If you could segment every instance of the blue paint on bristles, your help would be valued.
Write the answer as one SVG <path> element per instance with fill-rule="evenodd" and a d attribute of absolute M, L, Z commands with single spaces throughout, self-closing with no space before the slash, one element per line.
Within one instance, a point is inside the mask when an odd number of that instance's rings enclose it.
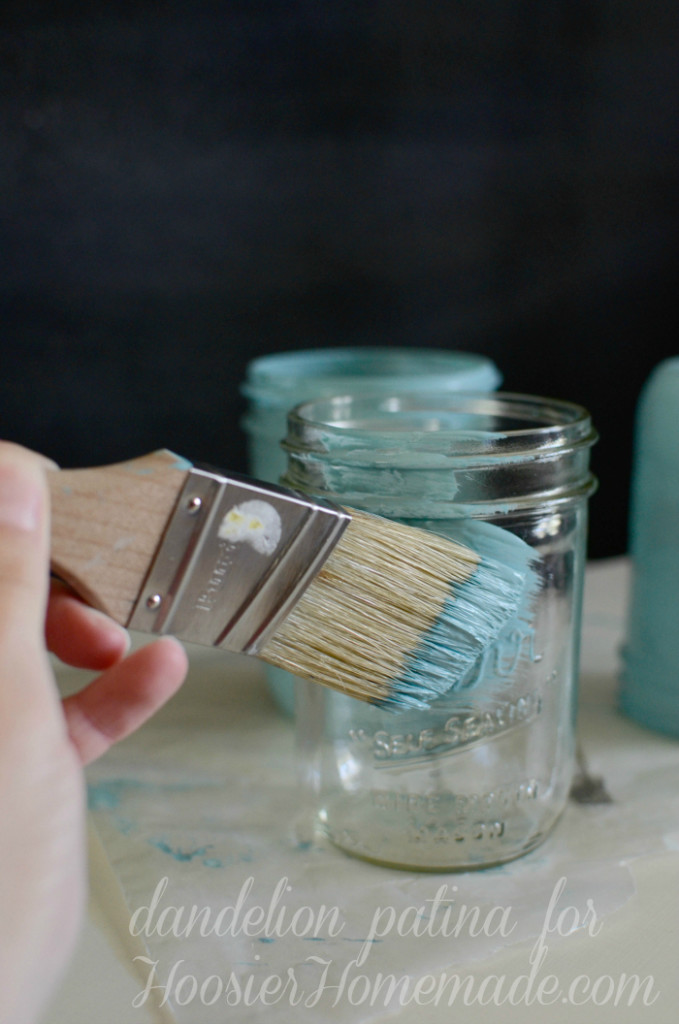
<path fill-rule="evenodd" d="M 475 551 L 480 557 L 479 566 L 467 581 L 452 588 L 435 622 L 406 662 L 402 676 L 393 682 L 391 694 L 381 702 L 381 706 L 392 708 L 426 708 L 437 698 L 464 685 L 474 667 L 506 627 L 520 625 L 525 631 L 531 628 L 534 601 L 538 587 L 534 550 L 519 537 L 500 527 L 478 520 L 461 520 L 453 526 L 446 524 L 446 536 Z"/>
<path fill-rule="evenodd" d="M 465 683 L 480 658 L 489 650 L 504 628 L 520 617 L 529 620 L 538 578 L 532 563 L 536 553 L 523 540 L 498 526 L 475 520 L 460 520 L 459 527 L 445 523 L 445 535 L 437 534 L 434 523 L 427 522 L 427 530 L 351 510 L 352 519 L 337 547 L 273 638 L 259 651 L 259 656 L 278 667 L 382 707 L 394 709 L 425 708 L 444 693 Z"/>

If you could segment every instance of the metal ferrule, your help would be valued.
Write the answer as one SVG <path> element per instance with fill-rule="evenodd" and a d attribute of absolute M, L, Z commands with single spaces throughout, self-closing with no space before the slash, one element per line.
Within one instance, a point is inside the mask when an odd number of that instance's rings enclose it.
<path fill-rule="evenodd" d="M 301 494 L 233 474 L 227 475 L 197 466 L 189 472 L 127 626 L 148 633 L 170 633 L 183 640 L 256 655 L 299 600 L 333 550 L 351 518 L 347 512 L 329 503 L 314 501 Z"/>

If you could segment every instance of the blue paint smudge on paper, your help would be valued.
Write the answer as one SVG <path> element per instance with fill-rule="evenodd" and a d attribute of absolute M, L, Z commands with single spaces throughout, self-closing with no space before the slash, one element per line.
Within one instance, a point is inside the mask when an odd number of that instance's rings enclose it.
<path fill-rule="evenodd" d="M 132 791 L 137 792 L 144 790 L 152 790 L 160 788 L 134 779 L 110 779 L 102 782 L 88 784 L 88 806 L 90 810 L 104 810 L 117 808 L 126 795 Z"/>
<path fill-rule="evenodd" d="M 151 782 L 146 782 L 132 778 L 113 778 L 95 783 L 88 783 L 88 807 L 92 810 L 104 810 L 117 808 L 125 797 L 134 793 L 179 793 L 193 791 L 198 787 L 193 783 L 168 783 L 162 784 Z M 201 782 L 201 789 L 206 785 Z"/>
<path fill-rule="evenodd" d="M 97 784 L 92 784 L 88 785 L 88 806 L 90 810 L 103 809 L 113 809 L 118 807 L 122 798 L 123 790 L 129 784 L 122 781 L 110 781 Z"/>
<path fill-rule="evenodd" d="M 189 862 L 198 857 L 204 857 L 211 846 L 203 846 L 191 851 L 184 851 L 178 848 L 172 848 L 165 840 L 157 839 L 149 839 L 148 843 L 155 848 L 164 853 L 170 856 L 178 862 Z"/>
<path fill-rule="evenodd" d="M 173 848 L 166 840 L 160 839 L 149 839 L 147 843 L 160 851 L 168 855 L 178 862 L 192 862 L 196 857 L 201 857 L 203 866 L 214 869 L 222 868 L 224 864 L 222 860 L 218 858 L 206 856 L 208 851 L 212 849 L 212 845 L 205 845 L 192 850 L 183 850 L 180 848 Z"/>

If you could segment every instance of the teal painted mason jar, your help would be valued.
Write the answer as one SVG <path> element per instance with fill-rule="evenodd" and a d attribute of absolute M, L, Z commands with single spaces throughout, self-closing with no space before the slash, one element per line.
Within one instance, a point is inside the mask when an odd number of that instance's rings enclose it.
<path fill-rule="evenodd" d="M 443 390 L 493 391 L 500 385 L 501 374 L 491 360 L 479 354 L 434 349 L 373 347 L 345 347 L 284 352 L 258 358 L 249 363 L 241 390 L 248 401 L 248 408 L 242 422 L 248 445 L 248 471 L 253 477 L 276 483 L 285 470 L 286 460 L 280 444 L 286 433 L 286 416 L 293 407 L 303 401 L 339 394 L 359 396 L 367 392 L 388 395 L 395 391 L 424 393 Z M 267 668 L 267 680 L 279 707 L 291 715 L 294 708 L 294 677 L 280 669 Z"/>
<path fill-rule="evenodd" d="M 440 393 L 332 398 L 304 404 L 291 413 L 285 445 L 289 462 L 283 483 L 299 490 L 418 526 L 472 545 L 483 534 L 511 533 L 530 548 L 535 577 L 531 597 L 457 688 L 440 698 L 427 710 L 389 713 L 313 684 L 298 683 L 298 739 L 304 779 L 320 829 L 346 852 L 380 863 L 409 869 L 452 870 L 488 866 L 512 859 L 536 847 L 548 834 L 566 803 L 573 772 L 575 707 L 583 576 L 586 552 L 587 499 L 596 485 L 589 471 L 589 451 L 596 438 L 588 413 L 576 405 L 527 396 Z"/>
<path fill-rule="evenodd" d="M 679 738 L 679 357 L 673 357 L 657 366 L 644 386 L 637 406 L 630 514 L 630 552 L 632 567 L 632 581 L 626 644 L 623 651 L 623 666 L 620 704 L 622 711 L 644 726 Z"/>

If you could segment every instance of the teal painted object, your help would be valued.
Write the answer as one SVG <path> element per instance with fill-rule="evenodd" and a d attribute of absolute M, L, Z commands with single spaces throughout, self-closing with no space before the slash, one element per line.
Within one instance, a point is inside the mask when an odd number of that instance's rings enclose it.
<path fill-rule="evenodd" d="M 637 409 L 630 517 L 630 548 L 633 575 L 626 647 L 624 651 L 620 706 L 625 713 L 643 725 L 667 734 L 679 736 L 679 356 L 659 364 L 642 390 Z"/>
<path fill-rule="evenodd" d="M 248 468 L 252 477 L 277 483 L 286 468 L 286 457 L 280 444 L 286 433 L 287 413 L 300 402 L 336 395 L 359 396 L 365 394 L 378 394 L 386 397 L 395 392 L 425 393 L 435 391 L 494 391 L 502 381 L 500 371 L 490 359 L 478 354 L 437 349 L 370 347 L 350 347 L 292 351 L 262 357 L 249 363 L 241 390 L 248 400 L 248 410 L 242 422 L 248 441 Z M 287 715 L 294 712 L 294 677 L 281 669 L 267 667 L 267 681 L 277 703 Z"/>

